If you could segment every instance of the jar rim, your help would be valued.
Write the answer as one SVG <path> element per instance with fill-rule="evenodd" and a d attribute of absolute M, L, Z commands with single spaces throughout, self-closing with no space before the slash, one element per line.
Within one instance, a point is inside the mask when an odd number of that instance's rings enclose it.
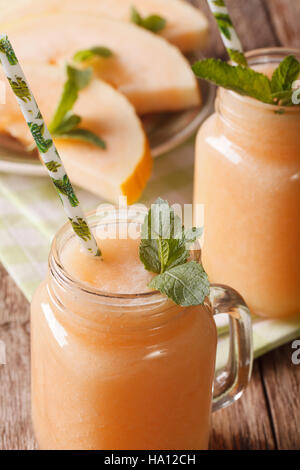
<path fill-rule="evenodd" d="M 165 304 L 164 308 L 170 308 L 179 307 L 165 295 L 156 290 L 148 290 L 143 292 L 131 293 L 127 294 L 123 293 L 104 291 L 79 279 L 66 270 L 61 259 L 61 254 L 66 243 L 77 237 L 68 221 L 57 232 L 53 239 L 48 260 L 48 268 L 53 278 L 60 287 L 71 290 L 78 295 L 82 294 L 88 296 L 88 300 L 93 302 L 106 304 L 112 307 L 150 307 L 159 306 Z M 103 207 L 98 206 L 98 208 L 87 213 L 87 219 L 91 229 L 102 226 L 113 225 L 124 223 L 137 225 L 141 226 L 148 211 L 147 207 L 142 204 L 136 204 L 132 206 L 121 206 L 121 208 L 108 204 L 104 204 Z M 200 262 L 200 243 L 196 240 L 191 248 L 191 258 Z"/>
<path fill-rule="evenodd" d="M 65 243 L 76 237 L 69 222 L 66 222 L 56 233 L 52 242 L 48 262 L 48 266 L 52 274 L 59 284 L 66 288 L 73 289 L 79 292 L 93 296 L 95 301 L 102 299 L 107 302 L 110 300 L 112 301 L 140 300 L 148 300 L 149 303 L 157 303 L 168 300 L 158 291 L 148 291 L 128 294 L 120 293 L 113 293 L 104 291 L 77 278 L 67 271 L 64 267 L 60 256 Z M 130 208 L 120 210 L 111 205 L 110 210 L 105 209 L 104 213 L 112 216 L 101 223 L 101 212 L 97 209 L 87 213 L 87 218 L 91 229 L 96 226 L 99 226 L 99 221 L 102 226 L 113 223 L 132 222 L 137 224 L 142 223 L 137 221 L 135 217 L 130 216 Z M 141 214 L 146 216 L 147 210 L 139 208 Z"/>
<path fill-rule="evenodd" d="M 248 60 L 250 65 L 259 64 L 269 63 L 271 62 L 266 60 L 256 61 L 259 59 L 273 58 L 272 62 L 277 62 L 282 59 L 289 55 L 293 55 L 297 56 L 300 61 L 300 48 L 278 47 L 269 47 L 267 48 L 260 48 L 248 51 L 245 54 Z M 233 96 L 237 100 L 255 107 L 275 112 L 283 109 L 285 113 L 293 114 L 300 113 L 300 106 L 285 106 L 273 104 L 265 103 L 253 98 L 248 96 L 242 95 L 232 90 L 227 89 L 220 87 L 218 93 L 227 93 Z"/>

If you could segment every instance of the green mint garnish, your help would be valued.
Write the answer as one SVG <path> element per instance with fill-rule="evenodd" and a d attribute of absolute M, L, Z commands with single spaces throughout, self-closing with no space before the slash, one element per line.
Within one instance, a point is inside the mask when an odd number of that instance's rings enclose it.
<path fill-rule="evenodd" d="M 67 79 L 64 85 L 63 91 L 58 105 L 53 118 L 49 126 L 50 133 L 52 133 L 54 137 L 59 138 L 75 139 L 77 140 L 91 143 L 103 149 L 106 148 L 105 142 L 98 136 L 92 132 L 78 127 L 81 121 L 81 117 L 72 113 L 72 109 L 79 96 L 79 91 L 86 87 L 90 83 L 92 76 L 92 68 L 81 70 L 69 65 L 68 64 L 66 70 L 67 74 Z"/>
<path fill-rule="evenodd" d="M 219 59 L 208 58 L 195 63 L 192 68 L 197 77 L 213 82 L 215 84 L 224 88 L 230 89 L 242 95 L 246 95 L 267 103 L 272 103 L 272 94 L 270 80 L 263 74 L 246 67 L 240 66 L 233 66 Z"/>
<path fill-rule="evenodd" d="M 300 72 L 300 62 L 293 56 L 289 56 L 284 59 L 275 70 L 270 81 L 267 76 L 248 67 L 244 64 L 236 56 L 231 58 L 242 65 L 235 66 L 221 60 L 211 58 L 196 62 L 192 67 L 195 74 L 198 77 L 212 82 L 218 86 L 235 91 L 240 94 L 249 96 L 265 103 L 283 106 L 293 106 L 292 95 L 294 91 L 292 87 Z"/>
<path fill-rule="evenodd" d="M 271 83 L 272 95 L 275 102 L 283 106 L 288 106 L 292 105 L 292 95 L 294 91 L 292 87 L 293 82 L 297 79 L 300 73 L 300 62 L 292 55 L 286 57 L 274 71 L 271 79 Z"/>
<path fill-rule="evenodd" d="M 54 131 L 55 132 L 59 131 L 59 133 L 66 133 L 74 129 L 81 121 L 81 117 L 77 115 L 71 113 L 67 113 L 63 119 L 60 124 Z"/>
<path fill-rule="evenodd" d="M 141 232 L 141 241 L 139 251 L 140 258 L 147 270 L 158 274 L 149 284 L 150 288 L 157 290 L 166 295 L 178 305 L 186 306 L 202 304 L 209 291 L 209 282 L 206 274 L 202 266 L 198 263 L 194 261 L 188 261 L 190 254 L 189 247 L 201 236 L 202 230 L 195 228 L 186 230 L 182 225 L 180 217 L 176 215 L 167 202 L 159 198 L 152 206 L 145 218 Z"/>
<path fill-rule="evenodd" d="M 78 129 L 72 129 L 68 131 L 64 132 L 61 131 L 59 135 L 60 138 L 72 139 L 75 140 L 92 144 L 97 146 L 103 149 L 106 149 L 106 145 L 105 141 L 98 136 L 92 132 L 86 129 L 80 128 L 76 128 Z"/>
<path fill-rule="evenodd" d="M 112 56 L 113 54 L 111 50 L 105 47 L 100 46 L 96 46 L 88 49 L 81 50 L 75 53 L 73 57 L 74 62 L 82 62 L 95 57 L 108 58 Z"/>
<path fill-rule="evenodd" d="M 272 92 L 274 93 L 282 91 L 286 91 L 291 90 L 292 84 L 298 77 L 300 73 L 300 62 L 292 55 L 285 58 L 274 71 L 271 80 L 271 84 Z"/>
<path fill-rule="evenodd" d="M 207 276 L 202 266 L 198 263 L 194 261 L 190 261 L 165 271 L 164 273 L 153 278 L 149 285 L 150 288 L 157 290 L 171 298 L 177 305 L 186 306 L 198 305 L 203 303 L 205 298 L 209 293 L 209 284 Z"/>
<path fill-rule="evenodd" d="M 131 17 L 130 15 L 131 22 L 135 23 L 137 25 L 155 33 L 157 33 L 166 27 L 166 20 L 162 17 L 158 15 L 155 14 L 147 16 L 148 17 L 143 18 L 138 11 L 133 5 L 131 8 Z"/>
<path fill-rule="evenodd" d="M 89 84 L 92 77 L 92 69 L 79 70 L 75 68 L 68 65 L 66 68 L 67 75 L 67 79 L 64 85 L 63 91 L 58 105 L 53 118 L 49 126 L 50 132 L 54 132 L 58 131 L 60 127 L 63 123 L 66 117 L 66 115 L 69 120 L 70 114 L 68 117 L 67 115 L 72 109 L 74 105 L 78 98 L 79 91 L 85 87 Z"/>

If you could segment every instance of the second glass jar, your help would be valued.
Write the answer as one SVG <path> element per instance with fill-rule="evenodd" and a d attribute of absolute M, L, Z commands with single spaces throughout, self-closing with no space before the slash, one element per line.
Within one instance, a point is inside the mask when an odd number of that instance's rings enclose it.
<path fill-rule="evenodd" d="M 256 314 L 269 317 L 278 317 L 300 313 L 300 149 L 299 145 L 300 125 L 300 105 L 283 108 L 263 103 L 227 90 L 219 89 L 216 101 L 216 111 L 204 124 L 198 133 L 196 149 L 194 201 L 196 218 L 201 211 L 197 210 L 197 204 L 203 204 L 205 231 L 202 260 L 211 281 L 229 284 L 242 294 L 251 310 Z M 287 55 L 294 54 L 299 58 L 300 50 L 274 49 L 254 51 L 248 54 L 249 65 L 268 73 Z"/>

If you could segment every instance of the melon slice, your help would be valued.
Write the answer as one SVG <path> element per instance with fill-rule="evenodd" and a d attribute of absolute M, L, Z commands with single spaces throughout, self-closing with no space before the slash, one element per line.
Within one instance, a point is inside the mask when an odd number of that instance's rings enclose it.
<path fill-rule="evenodd" d="M 153 14 L 157 14 L 163 17 L 167 20 L 166 26 L 159 34 L 175 45 L 184 52 L 198 49 L 204 47 L 207 41 L 208 29 L 208 21 L 202 12 L 190 4 L 183 0 L 76 0 L 18 0 L 16 1 L 0 0 L 1 14 L 1 21 L 14 20 L 16 17 L 25 16 L 32 12 L 37 13 L 53 11 L 84 12 L 99 14 L 122 21 L 130 22 L 130 11 L 133 4 L 144 17 Z"/>
<path fill-rule="evenodd" d="M 18 20 L 2 27 L 7 32 L 21 62 L 25 60 L 43 62 L 52 64 L 62 62 L 73 57 L 76 51 L 98 45 L 105 46 L 113 51 L 113 57 L 94 61 L 96 74 L 125 94 L 140 114 L 151 112 L 168 111 L 177 110 L 194 106 L 199 104 L 200 98 L 197 82 L 189 64 L 178 49 L 154 34 L 134 25 L 117 21 L 100 16 L 81 13 L 74 13 L 70 14 L 63 12 L 44 15 L 35 15 Z"/>
<path fill-rule="evenodd" d="M 95 79 L 81 92 L 73 109 L 74 113 L 82 117 L 81 127 L 87 128 L 103 138 L 107 145 L 107 149 L 103 150 L 91 144 L 63 139 L 56 139 L 57 148 L 65 165 L 68 174 L 72 182 L 112 202 L 117 202 L 120 195 L 126 195 L 130 204 L 138 199 L 150 175 L 152 163 L 148 143 L 140 122 L 132 106 L 125 97 L 105 82 Z M 24 63 L 24 70 L 46 122 L 51 120 L 65 80 L 64 69 L 56 66 L 31 64 Z M 8 136 L 13 141 L 22 144 L 24 149 L 32 145 L 32 137 L 17 104 L 15 97 L 11 89 L 7 86 L 6 103 L 0 114 L 0 121 L 1 145 L 9 144 Z M 5 80 L 0 66 L 0 78 Z"/>

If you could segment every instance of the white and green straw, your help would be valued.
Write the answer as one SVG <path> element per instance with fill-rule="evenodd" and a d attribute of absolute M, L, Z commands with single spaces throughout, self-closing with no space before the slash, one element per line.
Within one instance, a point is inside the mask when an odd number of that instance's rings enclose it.
<path fill-rule="evenodd" d="M 96 256 L 101 256 L 100 250 L 87 222 L 71 183 L 66 172 L 61 159 L 33 95 L 10 42 L 6 34 L 0 34 L 0 59 L 5 73 L 11 87 L 15 95 L 20 108 L 38 148 L 41 157 L 56 188 L 67 216 L 84 249 L 90 254 Z"/>
<path fill-rule="evenodd" d="M 207 0 L 210 8 L 214 16 L 219 28 L 224 45 L 230 57 L 234 63 L 245 66 L 247 65 L 247 60 L 244 54 L 242 45 L 231 20 L 228 10 L 225 4 L 224 0 Z"/>

